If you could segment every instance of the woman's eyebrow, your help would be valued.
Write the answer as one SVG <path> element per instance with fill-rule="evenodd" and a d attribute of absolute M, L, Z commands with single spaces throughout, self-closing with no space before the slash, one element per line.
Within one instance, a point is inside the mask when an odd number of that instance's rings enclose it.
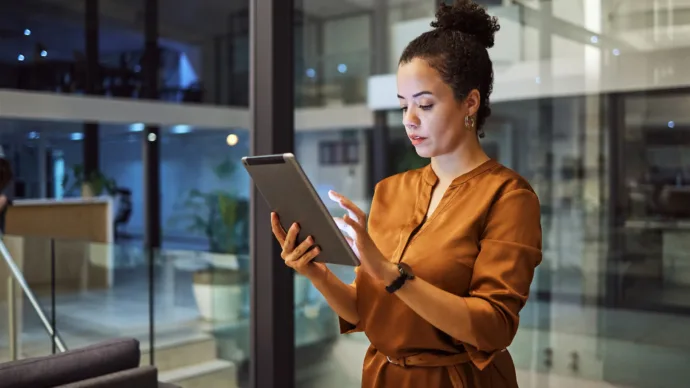
<path fill-rule="evenodd" d="M 418 97 L 422 95 L 432 95 L 434 94 L 429 91 L 422 91 L 420 92 L 416 93 L 411 97 L 415 98 Z M 403 99 L 405 98 L 398 94 L 397 96 L 399 99 Z"/>

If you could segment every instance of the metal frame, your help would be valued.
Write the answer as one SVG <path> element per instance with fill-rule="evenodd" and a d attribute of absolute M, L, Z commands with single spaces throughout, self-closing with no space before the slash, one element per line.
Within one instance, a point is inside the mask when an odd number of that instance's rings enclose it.
<path fill-rule="evenodd" d="M 256 189 L 252 186 L 251 197 L 251 329 L 251 353 L 250 378 L 252 387 L 295 387 L 294 291 L 293 271 L 280 261 L 280 245 L 272 237 L 268 205 L 258 196 Z M 250 81 L 250 108 L 252 124 L 252 155 L 294 152 L 294 26 L 295 0 L 250 0 L 250 67 L 252 71 Z"/>
<path fill-rule="evenodd" d="M 15 310 L 16 306 L 15 302 L 14 281 L 18 284 L 31 304 L 34 310 L 37 314 L 44 328 L 53 341 L 53 343 L 59 352 L 65 352 L 67 349 L 62 339 L 56 331 L 38 302 L 35 296 L 29 287 L 21 271 L 12 258 L 2 239 L 0 239 L 0 255 L 7 265 L 11 275 L 7 283 L 8 291 L 8 299 L 9 333 L 10 353 L 15 359 L 18 353 L 18 348 L 16 342 L 17 331 Z"/>

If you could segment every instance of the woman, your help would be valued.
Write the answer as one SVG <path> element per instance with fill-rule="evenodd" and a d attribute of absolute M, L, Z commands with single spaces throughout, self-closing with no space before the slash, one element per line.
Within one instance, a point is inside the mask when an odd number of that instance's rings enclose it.
<path fill-rule="evenodd" d="M 283 248 L 282 256 L 286 264 L 311 280 L 341 319 L 341 332 L 364 331 L 372 344 L 365 355 L 362 387 L 517 387 L 515 368 L 506 347 L 510 344 L 518 328 L 519 312 L 526 302 L 535 268 L 541 260 L 540 202 L 529 184 L 516 173 L 490 159 L 483 151 L 478 138 L 483 136 L 482 127 L 490 113 L 489 100 L 493 82 L 492 67 L 487 51 L 493 44 L 498 25 L 481 7 L 469 1 L 458 1 L 452 6 L 441 5 L 432 29 L 410 43 L 401 56 L 397 76 L 398 95 L 407 133 L 418 154 L 432 160 L 427 167 L 389 177 L 377 184 L 367 226 L 364 213 L 346 198 L 336 193 L 329 195 L 348 212 L 338 223 L 361 261 L 354 284 L 348 286 L 339 280 L 322 264 L 312 261 L 321 252 L 311 236 L 302 242 L 295 242 L 299 227 L 295 224 L 286 232 L 281 228 L 276 214 L 272 214 L 273 231 Z"/>

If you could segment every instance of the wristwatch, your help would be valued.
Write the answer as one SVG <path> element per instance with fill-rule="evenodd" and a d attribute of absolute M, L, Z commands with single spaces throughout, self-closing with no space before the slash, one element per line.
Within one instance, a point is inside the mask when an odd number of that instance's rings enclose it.
<path fill-rule="evenodd" d="M 416 276 L 412 272 L 411 268 L 407 264 L 403 263 L 399 263 L 397 264 L 399 275 L 390 285 L 386 286 L 386 291 L 389 293 L 393 293 L 400 289 L 404 285 L 407 280 L 412 280 Z"/>

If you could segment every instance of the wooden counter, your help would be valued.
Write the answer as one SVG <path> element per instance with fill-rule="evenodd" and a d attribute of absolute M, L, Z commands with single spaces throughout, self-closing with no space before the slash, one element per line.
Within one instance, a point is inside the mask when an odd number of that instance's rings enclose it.
<path fill-rule="evenodd" d="M 8 209 L 5 239 L 10 252 L 22 270 L 28 283 L 38 295 L 50 290 L 51 278 L 51 249 L 54 249 L 56 266 L 56 290 L 88 290 L 108 288 L 112 285 L 113 257 L 113 205 L 109 197 L 97 198 L 73 198 L 61 200 L 48 199 L 44 200 L 18 200 Z M 0 279 L 6 278 L 6 267 L 0 264 Z"/>

